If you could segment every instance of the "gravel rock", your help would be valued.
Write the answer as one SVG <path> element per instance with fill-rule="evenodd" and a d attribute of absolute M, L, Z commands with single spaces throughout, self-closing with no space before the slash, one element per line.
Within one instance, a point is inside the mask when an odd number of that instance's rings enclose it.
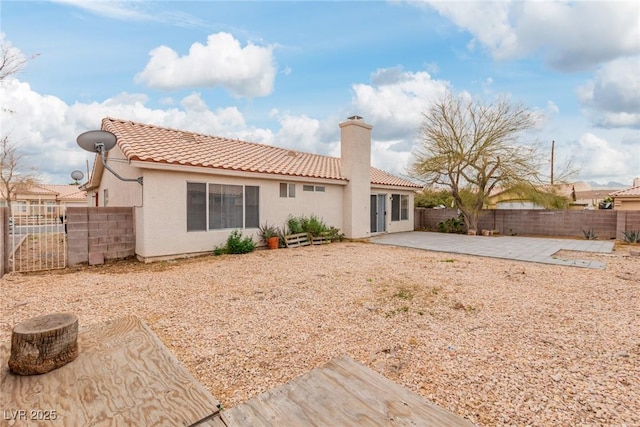
<path fill-rule="evenodd" d="M 9 274 L 0 280 L 1 310 L 0 339 L 9 343 L 13 326 L 29 318 L 58 311 L 75 313 L 81 328 L 129 314 L 143 318 L 186 368 L 227 408 L 292 379 L 344 353 L 441 406 L 480 425 L 640 425 L 640 257 L 630 257 L 627 252 L 608 255 L 562 253 L 564 257 L 599 259 L 607 263 L 605 271 L 448 254 L 355 242 L 348 242 L 319 246 L 277 250 L 149 264 L 128 261 L 40 274 Z"/>

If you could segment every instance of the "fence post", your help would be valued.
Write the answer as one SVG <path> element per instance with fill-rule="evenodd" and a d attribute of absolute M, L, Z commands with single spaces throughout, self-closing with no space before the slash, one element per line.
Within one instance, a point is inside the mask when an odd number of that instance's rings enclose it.
<path fill-rule="evenodd" d="M 623 234 L 626 230 L 626 212 L 624 211 L 618 211 L 620 210 L 614 212 L 616 212 L 616 230 L 615 239 L 623 239 Z"/>
<path fill-rule="evenodd" d="M 4 275 L 6 267 L 8 269 L 9 261 L 10 248 L 9 241 L 9 215 L 10 217 L 9 207 L 0 207 L 0 249 L 2 249 L 0 257 L 0 278 Z"/>

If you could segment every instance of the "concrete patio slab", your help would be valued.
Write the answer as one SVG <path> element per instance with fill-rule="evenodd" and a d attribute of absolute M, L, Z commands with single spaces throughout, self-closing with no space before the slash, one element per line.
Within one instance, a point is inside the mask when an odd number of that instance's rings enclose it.
<path fill-rule="evenodd" d="M 510 236 L 471 236 L 455 234 L 413 231 L 409 232 L 377 235 L 370 238 L 370 243 L 409 247 L 428 250 L 523 261 L 588 268 L 603 269 L 607 266 L 604 262 L 592 260 L 564 259 L 554 256 L 557 252 L 563 250 L 602 253 L 612 253 L 614 245 L 614 241 L 562 239 Z"/>

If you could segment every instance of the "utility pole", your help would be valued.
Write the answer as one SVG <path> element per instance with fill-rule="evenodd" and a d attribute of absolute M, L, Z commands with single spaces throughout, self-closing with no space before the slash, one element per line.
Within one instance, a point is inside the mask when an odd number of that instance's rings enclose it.
<path fill-rule="evenodd" d="M 554 184 L 554 152 L 555 142 L 556 141 L 552 140 L 551 151 L 551 166 L 550 183 L 552 187 Z"/>

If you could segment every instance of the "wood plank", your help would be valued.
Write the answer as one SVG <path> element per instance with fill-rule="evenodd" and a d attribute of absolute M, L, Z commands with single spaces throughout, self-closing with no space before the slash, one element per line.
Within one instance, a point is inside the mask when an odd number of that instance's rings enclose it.
<path fill-rule="evenodd" d="M 318 236 L 312 238 L 312 244 L 315 245 L 319 245 L 332 243 L 330 237 L 326 236 Z"/>
<path fill-rule="evenodd" d="M 310 245 L 309 236 L 307 233 L 296 233 L 298 234 L 285 235 L 285 243 L 286 247 L 291 248 Z"/>
<path fill-rule="evenodd" d="M 440 407 L 345 356 L 334 360 L 325 365 L 295 379 L 289 383 L 260 395 L 243 404 L 222 412 L 222 419 L 228 427 L 251 426 L 335 426 L 339 425 L 376 426 L 414 426 L 418 425 L 441 426 L 474 426 L 471 422 Z"/>
<path fill-rule="evenodd" d="M 42 425 L 71 426 L 86 425 L 107 425 L 138 426 L 153 425 L 188 426 L 214 413 L 219 402 L 185 369 L 146 324 L 135 317 L 127 317 L 103 324 L 92 326 L 78 334 L 79 355 L 75 360 L 60 368 L 42 375 L 22 376 L 11 374 L 7 366 L 10 348 L 7 343 L 0 344 L 0 360 L 2 364 L 0 379 L 2 386 L 3 410 L 24 410 L 29 418 L 31 411 L 55 411 L 56 420 L 38 423 Z"/>

